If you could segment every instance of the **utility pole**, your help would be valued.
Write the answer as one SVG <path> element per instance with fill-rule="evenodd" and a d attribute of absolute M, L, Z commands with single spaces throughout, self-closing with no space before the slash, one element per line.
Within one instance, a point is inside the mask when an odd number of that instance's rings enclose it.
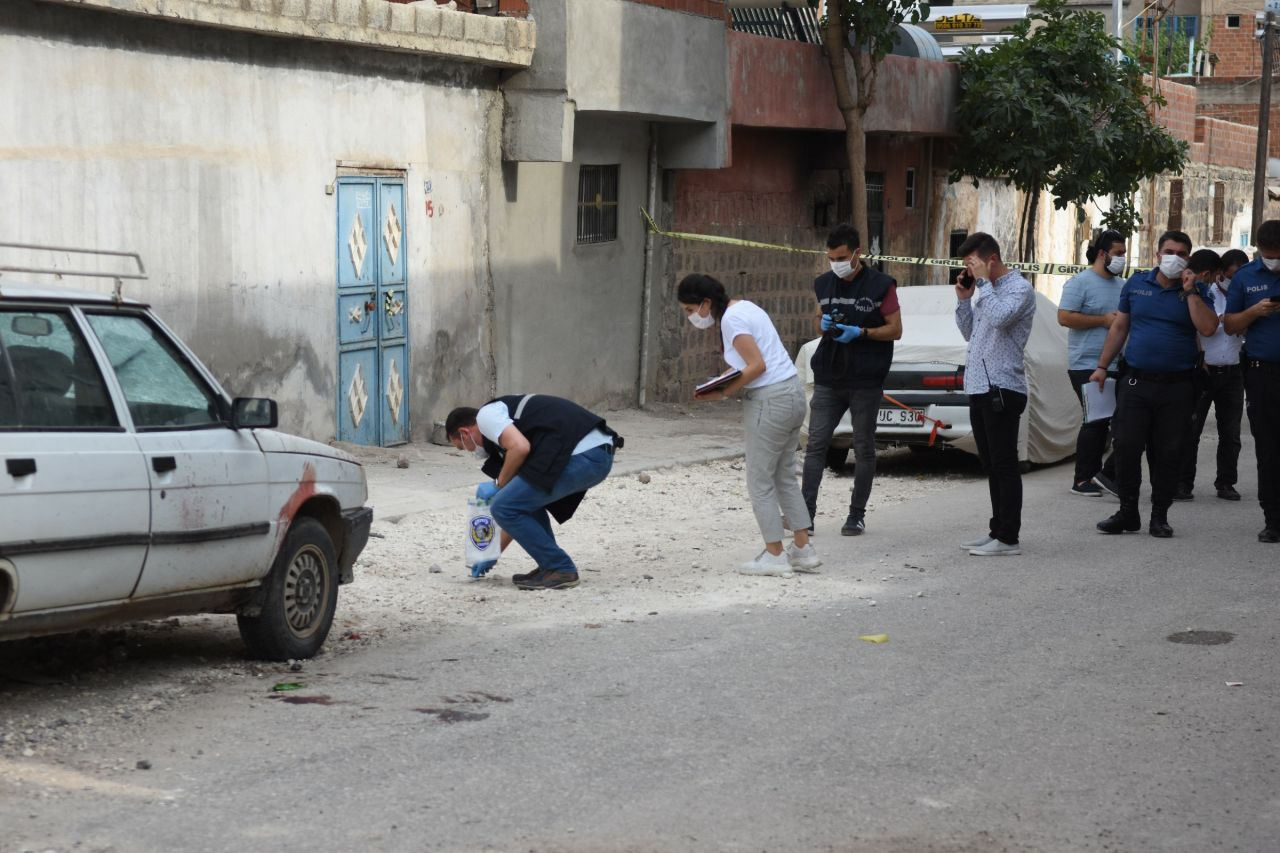
<path fill-rule="evenodd" d="M 1265 217 L 1267 195 L 1266 186 L 1268 155 L 1269 121 L 1273 67 L 1276 14 L 1271 8 L 1277 5 L 1276 0 L 1268 0 L 1263 26 L 1263 54 L 1260 86 L 1261 92 L 1258 116 L 1258 127 L 1251 229 L 1251 239 L 1256 239 L 1257 229 Z"/>

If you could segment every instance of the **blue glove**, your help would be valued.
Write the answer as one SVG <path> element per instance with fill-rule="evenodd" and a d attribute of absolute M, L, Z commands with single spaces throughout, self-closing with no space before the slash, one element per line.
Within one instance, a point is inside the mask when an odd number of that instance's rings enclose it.
<path fill-rule="evenodd" d="M 834 322 L 829 314 L 823 313 L 820 320 L 821 332 L 827 332 L 834 324 Z"/>
<path fill-rule="evenodd" d="M 488 481 L 478 485 L 475 493 L 475 497 L 480 500 L 487 501 L 491 501 L 499 491 L 499 488 L 494 481 Z"/>
<path fill-rule="evenodd" d="M 496 565 L 497 559 L 479 561 L 470 568 L 470 577 L 477 579 L 483 577 Z"/>
<path fill-rule="evenodd" d="M 863 334 L 863 329 L 857 326 L 840 324 L 836 324 L 835 328 L 840 329 L 840 334 L 834 339 L 839 343 L 848 343 L 852 341 Z"/>

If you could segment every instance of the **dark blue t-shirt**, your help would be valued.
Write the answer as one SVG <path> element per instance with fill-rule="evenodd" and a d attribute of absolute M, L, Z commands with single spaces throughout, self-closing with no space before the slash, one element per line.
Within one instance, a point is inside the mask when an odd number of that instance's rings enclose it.
<path fill-rule="evenodd" d="M 1275 296 L 1280 297 L 1280 274 L 1269 272 L 1259 259 L 1240 268 L 1232 278 L 1227 297 L 1226 313 L 1230 314 L 1244 311 L 1257 303 Z M 1254 320 L 1245 331 L 1244 351 L 1247 358 L 1280 363 L 1280 313 Z"/>
<path fill-rule="evenodd" d="M 1124 356 L 1127 364 L 1139 370 L 1158 372 L 1188 371 L 1195 367 L 1198 355 L 1197 332 L 1180 284 L 1164 289 L 1156 278 L 1157 270 L 1151 270 L 1133 275 L 1122 288 L 1117 311 L 1130 315 L 1130 329 Z"/>

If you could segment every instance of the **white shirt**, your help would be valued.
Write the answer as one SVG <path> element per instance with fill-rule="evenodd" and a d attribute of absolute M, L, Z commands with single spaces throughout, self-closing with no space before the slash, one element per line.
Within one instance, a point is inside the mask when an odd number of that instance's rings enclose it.
<path fill-rule="evenodd" d="M 720 321 L 725 360 L 733 369 L 744 370 L 747 363 L 732 345 L 734 339 L 741 335 L 750 335 L 754 340 L 763 358 L 765 368 L 764 373 L 744 387 L 757 388 L 773 384 L 795 377 L 797 371 L 782 342 L 768 314 L 758 306 L 748 300 L 739 300 L 727 308 Z"/>
<path fill-rule="evenodd" d="M 1226 311 L 1227 294 L 1216 284 L 1207 289 L 1213 298 L 1215 312 L 1219 321 L 1218 327 L 1211 336 L 1200 336 L 1200 342 L 1205 355 L 1205 364 L 1217 366 L 1235 365 L 1239 363 L 1243 337 L 1236 335 L 1228 335 L 1222 325 L 1222 319 Z"/>
<path fill-rule="evenodd" d="M 500 443 L 500 437 L 507 427 L 513 425 L 508 408 L 502 401 L 495 401 L 484 406 L 477 411 L 476 424 L 484 436 L 495 443 Z M 575 447 L 572 455 L 577 455 L 598 446 L 612 443 L 612 437 L 598 429 L 592 429 Z"/>

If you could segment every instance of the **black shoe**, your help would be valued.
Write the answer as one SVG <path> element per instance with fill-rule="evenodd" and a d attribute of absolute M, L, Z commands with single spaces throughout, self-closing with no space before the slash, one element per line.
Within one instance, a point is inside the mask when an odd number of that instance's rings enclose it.
<path fill-rule="evenodd" d="M 1103 521 L 1097 523 L 1096 527 L 1103 534 L 1116 534 L 1137 532 L 1141 526 L 1140 518 L 1135 515 L 1130 517 L 1121 512 L 1117 512 Z"/>
<path fill-rule="evenodd" d="M 514 585 L 530 580 L 547 570 L 541 567 L 537 567 L 535 570 L 529 573 L 513 574 L 511 578 Z"/>
<path fill-rule="evenodd" d="M 1273 527 L 1269 526 L 1260 531 L 1257 538 L 1259 542 L 1272 544 L 1276 543 L 1280 543 L 1280 527 Z"/>
<path fill-rule="evenodd" d="M 1233 486 L 1228 485 L 1217 488 L 1217 497 L 1221 499 L 1232 501 L 1241 501 L 1241 496 Z"/>
<path fill-rule="evenodd" d="M 579 576 L 575 573 L 556 571 L 544 569 L 521 581 L 516 582 L 516 586 L 521 590 L 565 589 L 577 586 L 579 582 Z"/>
<path fill-rule="evenodd" d="M 1182 501 L 1182 502 L 1194 500 L 1194 496 L 1191 488 L 1179 486 L 1171 498 L 1175 501 Z"/>
<path fill-rule="evenodd" d="M 841 529 L 841 534 L 845 536 L 852 536 L 861 535 L 865 530 L 865 523 L 864 514 L 861 513 L 851 512 L 845 522 Z"/>
<path fill-rule="evenodd" d="M 1100 472 L 1092 478 L 1092 482 L 1098 486 L 1105 492 L 1114 497 L 1119 497 L 1118 488 L 1112 478 Z"/>
<path fill-rule="evenodd" d="M 1074 484 L 1070 490 L 1073 494 L 1090 497 L 1098 497 L 1102 495 L 1103 491 L 1101 487 L 1090 481 L 1083 482 Z"/>
<path fill-rule="evenodd" d="M 1173 530 L 1166 520 L 1152 519 L 1149 525 L 1149 532 L 1151 536 L 1158 538 L 1171 538 L 1173 535 Z"/>

